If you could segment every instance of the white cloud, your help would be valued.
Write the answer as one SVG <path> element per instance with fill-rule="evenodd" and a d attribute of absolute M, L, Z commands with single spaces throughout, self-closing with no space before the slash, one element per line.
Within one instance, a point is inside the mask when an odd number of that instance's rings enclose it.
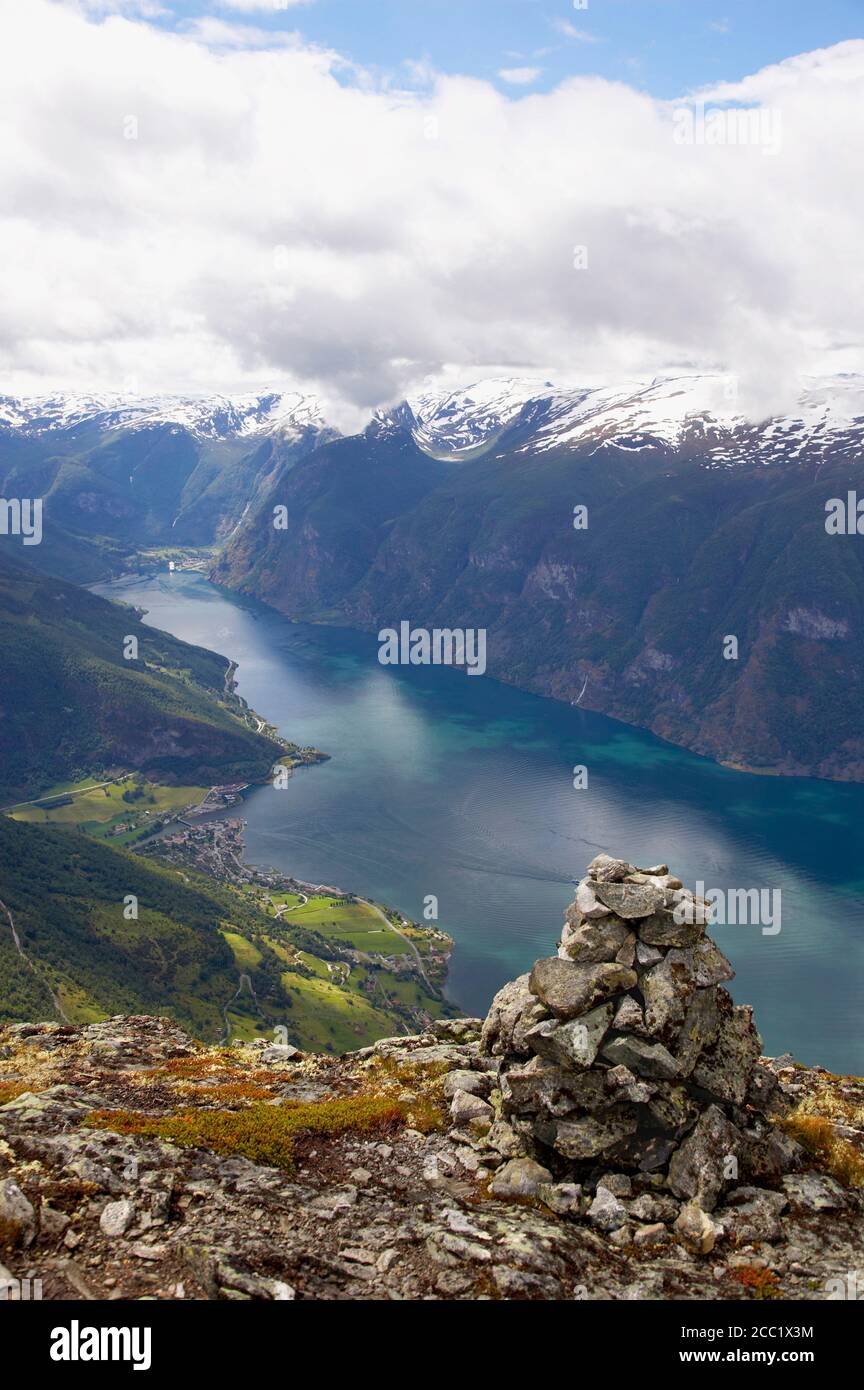
<path fill-rule="evenodd" d="M 577 27 L 568 20 L 557 18 L 552 21 L 552 26 L 557 32 L 574 41 L 591 44 L 599 42 L 599 38 L 590 31 Z"/>
<path fill-rule="evenodd" d="M 283 31 L 276 32 L 251 25 L 238 23 L 209 16 L 204 16 L 186 21 L 181 32 L 212 48 L 275 48 L 281 45 L 292 45 L 299 42 L 297 35 Z"/>
<path fill-rule="evenodd" d="M 394 399 L 422 378 L 444 371 L 469 379 L 488 369 L 573 379 L 703 366 L 735 373 L 764 400 L 792 390 L 796 373 L 829 364 L 860 365 L 864 288 L 858 265 L 864 229 L 864 184 L 851 173 L 864 164 L 864 42 L 848 42 L 696 95 L 698 100 L 758 103 L 782 111 L 782 147 L 773 158 L 754 147 L 681 146 L 673 138 L 675 105 L 599 78 L 573 78 L 550 93 L 507 95 L 486 81 L 438 77 L 423 92 L 391 90 L 291 36 L 279 46 L 216 41 L 111 16 L 99 22 L 44 0 L 5 0 L 0 40 L 0 372 L 6 390 L 115 387 L 133 377 L 143 390 L 241 390 L 272 383 L 322 390 L 343 409 L 362 411 Z M 588 269 L 574 269 L 577 246 L 587 246 Z"/>
<path fill-rule="evenodd" d="M 497 76 L 502 80 L 513 85 L 528 85 L 536 81 L 541 74 L 542 69 L 538 67 L 525 66 L 519 67 L 500 69 Z"/>
<path fill-rule="evenodd" d="M 104 16 L 111 14 L 122 15 L 152 19 L 168 15 L 171 11 L 158 0 L 56 0 L 60 4 L 83 13 Z"/>
<path fill-rule="evenodd" d="M 214 0 L 215 7 L 224 10 L 239 12 L 278 12 L 314 3 L 314 0 Z"/>

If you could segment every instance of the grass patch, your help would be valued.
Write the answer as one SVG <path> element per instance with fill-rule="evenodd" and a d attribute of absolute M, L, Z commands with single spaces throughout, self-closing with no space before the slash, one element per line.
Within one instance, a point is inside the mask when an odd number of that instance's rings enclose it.
<path fill-rule="evenodd" d="M 389 1129 L 402 1121 L 405 1107 L 391 1098 L 360 1096 L 305 1104 L 286 1102 L 278 1106 L 256 1104 L 240 1111 L 220 1110 L 189 1110 L 161 1118 L 134 1112 L 96 1111 L 84 1122 L 92 1127 L 124 1134 L 164 1140 L 183 1146 L 209 1148 L 219 1154 L 244 1157 L 254 1162 L 291 1171 L 294 1166 L 294 1143 L 297 1138 L 306 1135 L 334 1136 L 349 1132 L 364 1134 Z"/>
<path fill-rule="evenodd" d="M 278 1072 L 264 1068 L 240 1069 L 231 1059 L 203 1054 L 195 1056 L 170 1059 L 164 1064 L 145 1071 L 140 1075 L 155 1082 L 170 1082 L 182 1092 L 194 1094 L 202 1104 L 234 1104 L 260 1102 L 273 1098 L 290 1077 L 290 1073 Z"/>
<path fill-rule="evenodd" d="M 276 910 L 281 907 L 296 907 L 304 903 L 304 897 L 298 894 L 289 892 L 271 892 L 269 895 L 271 902 L 267 909 L 271 915 L 275 915 Z M 292 912 L 289 916 L 294 916 Z"/>
<path fill-rule="evenodd" d="M 368 905 L 358 901 L 351 902 L 318 895 L 310 897 L 308 902 L 284 915 L 286 923 L 313 929 L 334 942 L 368 954 L 391 956 L 402 954 L 410 950 L 408 943 L 400 936 Z"/>
<path fill-rule="evenodd" d="M 780 1123 L 783 1130 L 805 1148 L 819 1168 L 848 1188 L 864 1188 L 864 1158 L 851 1143 L 836 1134 L 832 1121 L 826 1117 L 798 1111 Z"/>
<path fill-rule="evenodd" d="M 303 951 L 297 951 L 297 959 L 309 969 L 318 978 L 330 981 L 331 975 L 326 962 L 315 956 Z"/>
<path fill-rule="evenodd" d="M 165 786 L 130 776 L 103 786 L 94 786 L 92 777 L 77 783 L 62 783 L 40 798 L 39 804 L 21 804 L 11 812 L 13 819 L 36 825 L 55 824 L 77 829 L 120 846 L 133 842 L 148 831 L 150 824 L 167 814 L 175 814 L 184 808 L 199 803 L 209 788 L 193 786 Z M 125 831 L 118 831 L 121 825 L 135 827 Z M 62 800 L 62 804 L 51 806 L 53 799 Z"/>
<path fill-rule="evenodd" d="M 401 1094 L 406 1122 L 409 1126 L 425 1134 L 444 1131 L 448 1127 L 449 1117 L 443 1091 L 443 1078 L 452 1068 L 451 1064 L 439 1061 L 423 1065 L 419 1064 L 413 1066 L 389 1057 L 376 1057 L 371 1060 L 369 1072 L 373 1094 L 380 1087 L 379 1094 L 386 1095 L 390 1089 L 398 1087 Z"/>
<path fill-rule="evenodd" d="M 238 967 L 247 970 L 254 970 L 259 966 L 263 958 L 261 953 L 252 942 L 238 933 L 220 928 L 222 935 L 230 947 Z"/>
<path fill-rule="evenodd" d="M 16 1099 L 32 1088 L 25 1083 L 16 1082 L 14 1083 L 0 1083 L 0 1106 L 4 1105 Z"/>
<path fill-rule="evenodd" d="M 395 1025 L 392 1017 L 376 1007 L 363 996 L 338 987 L 328 978 L 303 978 L 287 970 L 281 978 L 285 1001 L 289 1010 L 284 1017 L 292 1036 L 303 1038 L 304 1050 L 340 1053 L 356 1049 L 393 1033 Z"/>

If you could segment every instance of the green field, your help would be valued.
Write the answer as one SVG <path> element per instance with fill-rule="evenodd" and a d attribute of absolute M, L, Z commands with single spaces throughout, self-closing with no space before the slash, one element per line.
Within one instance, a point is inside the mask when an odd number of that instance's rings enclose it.
<path fill-rule="evenodd" d="M 250 1042 L 262 1038 L 272 1042 L 273 1026 L 269 1021 L 252 1016 L 248 1013 L 239 1011 L 229 1007 L 225 1013 L 230 1027 L 230 1036 L 233 1041 Z"/>
<path fill-rule="evenodd" d="M 372 981 L 375 989 L 375 996 L 366 996 L 376 1005 L 383 1005 L 385 997 L 410 1007 L 427 1009 L 433 1016 L 440 1016 L 444 1006 L 426 992 L 420 980 L 413 976 L 409 978 L 400 978 L 391 971 L 384 969 L 371 970 L 361 964 L 351 970 L 351 988 L 359 989 L 363 982 Z"/>
<path fill-rule="evenodd" d="M 371 910 L 355 903 L 330 907 L 327 897 L 309 905 L 314 928 L 265 915 L 259 904 L 264 894 L 226 886 L 190 868 L 180 872 L 60 825 L 29 824 L 0 814 L 0 878 L 2 894 L 26 943 L 33 969 L 17 954 L 11 934 L 0 932 L 0 1022 L 54 1018 L 53 990 L 71 1021 L 87 1023 L 117 1014 L 154 1014 L 174 1018 L 197 1037 L 214 1041 L 227 1034 L 238 1038 L 273 1037 L 275 1028 L 286 1027 L 291 1041 L 303 1049 L 336 1052 L 365 1046 L 379 1037 L 416 1030 L 418 1020 L 439 1016 L 444 1005 L 410 980 L 397 979 L 396 962 L 377 970 L 380 955 L 356 960 L 329 959 L 337 940 L 323 941 L 320 915 L 361 940 L 367 935 L 378 949 L 392 949 L 393 932 L 370 930 Z M 138 915 L 126 916 L 130 894 Z"/>
<path fill-rule="evenodd" d="M 324 979 L 301 979 L 287 971 L 282 977 L 282 987 L 290 1006 L 285 1022 L 303 1036 L 309 1049 L 339 1052 L 358 1048 L 374 1038 L 386 1036 L 394 1031 L 394 1020 L 381 1010 L 374 1008 L 365 998 L 341 989 Z"/>
<path fill-rule="evenodd" d="M 9 811 L 13 819 L 36 825 L 54 824 L 83 832 L 121 847 L 131 843 L 147 833 L 150 823 L 167 814 L 175 814 L 185 807 L 199 803 L 209 788 L 191 786 L 164 786 L 146 781 L 137 782 L 129 775 L 100 787 L 90 778 L 74 783 L 59 784 L 39 798 L 39 803 L 20 804 Z M 55 807 L 46 807 L 43 803 L 67 795 L 73 798 L 71 802 Z M 116 827 L 136 822 L 135 827 L 118 833 Z M 132 801 L 124 800 L 124 794 L 136 793 Z"/>
<path fill-rule="evenodd" d="M 362 902 L 343 902 L 324 896 L 311 896 L 307 903 L 281 915 L 280 921 L 314 930 L 337 944 L 369 954 L 389 956 L 400 955 L 409 951 L 410 947 L 370 906 Z"/>
<path fill-rule="evenodd" d="M 251 940 L 235 932 L 225 929 L 220 929 L 222 935 L 230 947 L 239 968 L 245 971 L 253 970 L 260 965 L 262 958 L 261 953 Z"/>
<path fill-rule="evenodd" d="M 269 894 L 272 904 L 267 910 L 274 916 L 277 909 L 284 906 L 295 907 L 304 903 L 304 896 L 295 893 L 285 892 L 278 892 Z"/>

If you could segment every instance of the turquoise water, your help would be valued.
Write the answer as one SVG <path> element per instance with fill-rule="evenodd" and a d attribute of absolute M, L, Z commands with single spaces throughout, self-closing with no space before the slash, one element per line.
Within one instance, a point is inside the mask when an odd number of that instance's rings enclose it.
<path fill-rule="evenodd" d="M 296 773 L 285 789 L 257 788 L 246 801 L 248 860 L 382 899 L 420 920 L 427 894 L 438 897 L 440 924 L 457 939 L 447 992 L 469 1013 L 484 1013 L 496 988 L 552 951 L 575 878 L 599 849 L 645 864 L 664 860 L 690 885 L 701 879 L 708 889 L 780 889 L 783 921 L 780 934 L 766 936 L 758 925 L 714 926 L 713 934 L 738 971 L 731 990 L 739 1002 L 753 1003 L 768 1052 L 786 1051 L 836 1071 L 864 1073 L 861 1015 L 864 973 L 864 787 L 734 773 L 609 719 L 447 669 L 381 667 L 374 638 L 344 630 L 294 624 L 266 607 L 216 589 L 198 574 L 164 574 L 120 580 L 99 592 L 147 608 L 149 623 L 237 660 L 239 692 L 293 741 L 318 745 L 333 756 L 329 763 Z M 588 787 L 573 789 L 573 766 L 588 767 Z"/>

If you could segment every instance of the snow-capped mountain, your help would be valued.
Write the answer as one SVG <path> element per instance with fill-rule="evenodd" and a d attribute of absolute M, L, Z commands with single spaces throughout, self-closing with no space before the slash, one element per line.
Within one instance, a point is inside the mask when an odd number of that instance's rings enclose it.
<path fill-rule="evenodd" d="M 280 471 L 339 433 L 327 427 L 317 398 L 303 394 L 270 391 L 240 395 L 157 395 L 59 393 L 35 397 L 0 397 L 0 495 L 24 496 L 37 487 L 52 526 L 60 528 L 87 576 L 101 573 L 91 537 L 108 538 L 123 545 L 208 545 L 229 535 L 273 482 Z"/>
<path fill-rule="evenodd" d="M 695 447 L 708 466 L 725 466 L 746 458 L 766 463 L 795 458 L 814 450 L 859 445 L 864 427 L 864 377 L 852 374 L 807 382 L 793 411 L 760 422 L 748 417 L 738 403 L 734 379 L 719 375 L 693 375 L 647 378 L 601 385 L 561 386 L 536 378 L 488 378 L 456 390 L 433 389 L 410 396 L 399 406 L 375 415 L 379 426 L 410 429 L 418 448 L 435 457 L 466 462 L 484 453 L 541 453 L 564 447 L 614 447 L 625 450 Z M 296 439 L 328 429 L 320 402 L 312 395 L 272 392 L 238 395 L 132 397 L 120 394 L 84 395 L 65 393 L 35 397 L 0 397 L 0 427 L 33 437 L 74 436 L 88 429 L 100 434 L 167 426 L 206 441 L 276 437 Z"/>
<path fill-rule="evenodd" d="M 559 388 L 546 381 L 492 378 L 454 392 L 429 392 L 408 399 L 416 443 L 434 456 L 466 459 L 499 448 L 503 452 L 537 453 L 570 446 L 612 447 L 634 451 L 660 447 L 679 449 L 685 444 L 697 447 L 708 465 L 723 466 L 745 458 L 766 463 L 799 457 L 803 452 L 859 443 L 864 422 L 864 377 L 848 375 L 807 383 L 794 409 L 787 414 L 761 421 L 749 420 L 738 403 L 735 380 L 725 376 L 693 375 L 638 380 L 604 386 Z"/>
<path fill-rule="evenodd" d="M 527 405 L 553 399 L 558 392 L 551 382 L 534 379 L 490 378 L 454 391 L 435 390 L 409 397 L 406 403 L 412 420 L 415 442 L 427 452 L 469 457 L 478 448 L 487 448 Z"/>
<path fill-rule="evenodd" d="M 486 627 L 491 676 L 617 718 L 737 767 L 864 782 L 861 706 L 864 695 L 864 562 L 854 497 L 863 488 L 864 378 L 852 376 L 809 382 L 787 414 L 758 421 L 729 378 L 689 375 L 615 384 L 554 387 L 543 381 L 489 379 L 456 391 L 420 392 L 352 440 L 316 451 L 281 476 L 277 487 L 288 525 L 279 532 L 265 511 L 248 515 L 220 556 L 215 574 L 221 584 L 252 594 L 290 615 L 378 632 L 408 614 L 417 625 Z M 344 521 L 356 509 L 363 523 L 353 531 Z M 842 498 L 840 525 L 828 526 Z"/>
<path fill-rule="evenodd" d="M 0 397 L 0 425 L 33 436 L 75 432 L 90 426 L 103 433 L 118 430 L 136 430 L 166 425 L 185 429 L 199 439 L 228 439 L 269 435 L 298 436 L 310 430 L 319 431 L 326 427 L 318 399 L 298 393 L 269 392 L 261 394 L 194 396 L 161 395 L 144 397 L 110 394 L 89 396 L 70 393 L 24 398 Z"/>

